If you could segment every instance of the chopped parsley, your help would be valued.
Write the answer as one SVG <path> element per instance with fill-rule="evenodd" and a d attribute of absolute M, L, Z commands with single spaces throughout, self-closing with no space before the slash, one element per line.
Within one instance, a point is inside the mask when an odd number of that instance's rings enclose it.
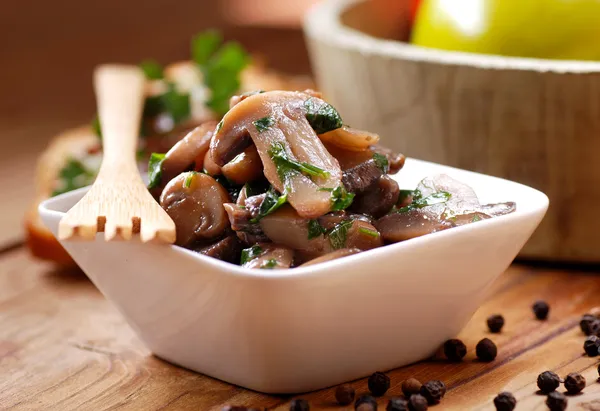
<path fill-rule="evenodd" d="M 92 129 L 95 135 L 99 137 L 102 137 L 101 123 L 100 124 L 99 116 L 97 115 L 93 118 L 92 123 Z"/>
<path fill-rule="evenodd" d="M 275 122 L 273 118 L 269 116 L 267 116 L 254 121 L 253 122 L 254 125 L 259 132 L 260 133 L 267 130 L 268 129 L 272 126 L 273 126 Z"/>
<path fill-rule="evenodd" d="M 163 79 L 164 75 L 162 66 L 154 60 L 143 60 L 139 65 L 143 72 L 146 78 L 150 80 L 158 80 Z"/>
<path fill-rule="evenodd" d="M 60 186 L 53 191 L 52 196 L 56 196 L 92 184 L 96 176 L 95 172 L 86 168 L 84 164 L 81 161 L 70 158 L 61 170 L 59 174 L 60 182 Z"/>
<path fill-rule="evenodd" d="M 482 218 L 477 214 L 475 214 L 472 219 L 471 221 L 473 222 L 477 222 L 482 220 Z"/>
<path fill-rule="evenodd" d="M 387 174 L 389 170 L 389 163 L 387 157 L 383 155 L 378 153 L 374 153 L 373 155 L 373 159 L 378 168 L 380 168 L 384 174 Z"/>
<path fill-rule="evenodd" d="M 190 188 L 194 177 L 197 173 L 198 172 L 192 171 L 188 172 L 187 171 L 184 182 L 184 187 L 186 188 Z"/>
<path fill-rule="evenodd" d="M 353 224 L 353 220 L 345 220 L 335 226 L 329 233 L 329 241 L 333 249 L 336 250 L 343 248 L 345 248 L 346 244 L 347 237 L 348 231 Z"/>
<path fill-rule="evenodd" d="M 276 267 L 278 265 L 276 260 L 272 258 L 270 259 L 269 259 L 260 266 L 260 269 L 272 269 Z"/>
<path fill-rule="evenodd" d="M 149 181 L 148 188 L 153 189 L 161 184 L 162 174 L 162 164 L 167 154 L 152 153 L 149 159 L 148 170 Z"/>
<path fill-rule="evenodd" d="M 318 167 L 305 162 L 299 162 L 290 158 L 282 143 L 280 142 L 274 142 L 268 152 L 268 153 L 276 167 L 278 175 L 282 182 L 286 184 L 288 180 L 298 172 L 302 173 L 311 177 L 328 177 L 330 173 Z"/>
<path fill-rule="evenodd" d="M 410 197 L 414 198 L 415 196 L 415 192 L 419 190 L 400 190 L 398 202 L 396 203 L 401 204 L 404 202 Z"/>
<path fill-rule="evenodd" d="M 322 134 L 334 130 L 343 126 L 343 123 L 341 117 L 335 108 L 322 100 L 311 97 L 305 101 L 304 106 L 306 110 L 306 118 L 311 126 L 317 134 Z"/>
<path fill-rule="evenodd" d="M 223 119 L 221 119 L 217 125 L 216 127 L 215 134 L 219 132 L 223 126 Z"/>
<path fill-rule="evenodd" d="M 422 197 L 421 191 L 415 189 L 412 193 L 413 199 L 412 203 L 406 206 L 399 209 L 398 212 L 407 212 L 414 209 L 418 209 L 433 205 L 438 204 L 446 203 L 452 196 L 450 192 L 442 191 L 436 192 L 426 197 Z"/>
<path fill-rule="evenodd" d="M 178 92 L 174 84 L 170 83 L 166 92 L 160 96 L 160 101 L 163 111 L 169 114 L 175 123 L 176 124 L 188 118 L 191 112 L 190 103 L 190 94 Z"/>
<path fill-rule="evenodd" d="M 252 260 L 256 258 L 261 255 L 263 251 L 261 247 L 257 245 L 242 250 L 241 255 L 240 265 L 243 265 Z"/>
<path fill-rule="evenodd" d="M 344 210 L 350 206 L 356 194 L 348 192 L 342 184 L 334 189 L 330 188 L 319 188 L 318 192 L 319 191 L 326 191 L 331 192 L 331 211 L 340 211 Z"/>
<path fill-rule="evenodd" d="M 308 223 L 308 239 L 310 240 L 318 237 L 324 234 L 325 234 L 326 230 L 324 228 L 319 222 L 319 221 L 315 219 L 311 219 Z"/>
<path fill-rule="evenodd" d="M 251 223 L 257 223 L 261 219 L 266 216 L 274 212 L 284 204 L 287 202 L 287 191 L 280 195 L 275 191 L 272 187 L 266 194 L 265 198 L 261 204 L 259 209 L 259 213 L 257 217 L 250 220 Z"/>
<path fill-rule="evenodd" d="M 229 110 L 229 100 L 239 89 L 241 84 L 240 77 L 241 72 L 248 64 L 250 59 L 248 55 L 238 43 L 230 42 L 223 44 L 223 37 L 217 32 L 211 30 L 195 36 L 192 41 L 192 59 L 199 67 L 202 72 L 205 85 L 210 91 L 210 97 L 205 104 L 221 117 Z"/>
<path fill-rule="evenodd" d="M 364 227 L 359 227 L 358 230 L 361 233 L 372 237 L 375 238 L 379 237 L 380 235 L 378 231 L 369 229 Z"/>

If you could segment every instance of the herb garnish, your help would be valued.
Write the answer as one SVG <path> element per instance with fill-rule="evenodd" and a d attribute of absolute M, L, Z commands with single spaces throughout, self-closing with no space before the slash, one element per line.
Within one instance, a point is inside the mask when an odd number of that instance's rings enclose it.
<path fill-rule="evenodd" d="M 354 198 L 356 194 L 348 192 L 342 184 L 334 189 L 330 188 L 319 188 L 318 191 L 324 191 L 331 192 L 331 211 L 341 211 L 347 208 L 351 205 Z"/>
<path fill-rule="evenodd" d="M 358 230 L 360 233 L 376 238 L 380 236 L 379 232 L 375 230 L 373 230 L 363 227 L 359 227 Z"/>
<path fill-rule="evenodd" d="M 477 214 L 475 214 L 472 219 L 472 222 L 477 222 L 482 220 L 482 218 Z"/>
<path fill-rule="evenodd" d="M 152 153 L 149 159 L 148 170 L 149 181 L 148 188 L 153 189 L 161 184 L 162 172 L 162 164 L 167 154 Z"/>
<path fill-rule="evenodd" d="M 158 80 L 163 79 L 164 75 L 162 66 L 154 60 L 143 60 L 139 65 L 143 72 L 146 78 L 150 80 Z"/>
<path fill-rule="evenodd" d="M 253 125 L 255 126 L 259 133 L 260 133 L 270 128 L 275 122 L 273 118 L 269 116 L 267 116 L 254 121 L 253 120 Z"/>
<path fill-rule="evenodd" d="M 287 191 L 280 195 L 275 191 L 272 187 L 266 194 L 265 198 L 261 204 L 259 209 L 259 213 L 257 217 L 250 220 L 251 223 L 257 223 L 259 220 L 268 215 L 271 214 L 287 202 Z"/>
<path fill-rule="evenodd" d="M 257 245 L 255 245 L 251 247 L 246 249 L 243 249 L 241 253 L 241 258 L 240 265 L 243 265 L 252 260 L 258 257 L 263 251 L 261 247 Z"/>
<path fill-rule="evenodd" d="M 302 173 L 311 177 L 322 177 L 326 178 L 330 173 L 318 167 L 305 162 L 298 162 L 290 158 L 282 143 L 280 142 L 274 142 L 268 152 L 277 169 L 278 176 L 285 185 L 290 178 L 298 172 Z"/>
<path fill-rule="evenodd" d="M 84 164 L 81 161 L 70 158 L 61 170 L 59 174 L 61 185 L 61 187 L 57 188 L 53 191 L 52 196 L 56 196 L 92 184 L 96 176 L 95 172 L 86 168 Z"/>
<path fill-rule="evenodd" d="M 240 73 L 246 67 L 250 60 L 248 55 L 238 43 L 230 42 L 223 44 L 223 38 L 218 32 L 211 30 L 195 36 L 192 41 L 192 58 L 202 71 L 204 83 L 210 91 L 210 97 L 205 104 L 221 117 L 229 110 L 229 99 L 240 89 Z"/>
<path fill-rule="evenodd" d="M 233 202 L 236 202 L 243 187 L 244 186 L 237 185 L 229 180 L 225 176 L 219 175 L 213 176 L 213 178 L 227 190 L 230 197 Z M 204 172 L 205 175 L 209 173 Z"/>
<path fill-rule="evenodd" d="M 404 202 L 410 197 L 414 198 L 416 190 L 400 190 L 398 202 L 396 203 L 401 204 Z"/>
<path fill-rule="evenodd" d="M 320 101 L 311 97 L 305 101 L 304 106 L 306 110 L 306 118 L 311 126 L 317 134 L 322 134 L 334 130 L 343 126 L 343 122 L 340 115 L 334 107 L 327 103 L 321 100 Z"/>
<path fill-rule="evenodd" d="M 319 222 L 319 221 L 315 219 L 311 219 L 308 223 L 308 239 L 310 240 L 318 237 L 324 234 L 325 234 L 326 230 L 324 228 Z"/>
<path fill-rule="evenodd" d="M 419 209 L 424 207 L 433 205 L 438 204 L 445 203 L 452 197 L 451 193 L 444 191 L 436 192 L 426 197 L 422 197 L 421 191 L 417 190 L 413 190 L 413 199 L 412 203 L 406 206 L 399 209 L 398 212 L 407 212 L 414 209 Z"/>
<path fill-rule="evenodd" d="M 340 249 L 345 247 L 347 238 L 348 231 L 353 224 L 353 220 L 345 220 L 335 226 L 329 233 L 329 241 L 331 245 L 334 250 Z"/>
<path fill-rule="evenodd" d="M 97 116 L 96 114 L 92 121 L 92 129 L 95 135 L 99 137 L 102 137 L 101 123 L 100 122 L 98 114 Z"/>
<path fill-rule="evenodd" d="M 187 172 L 186 175 L 184 182 L 184 187 L 186 188 L 190 188 L 194 177 L 197 173 L 196 171 L 189 171 L 191 172 Z"/>
<path fill-rule="evenodd" d="M 272 259 L 269 259 L 260 266 L 260 269 L 272 269 L 276 267 L 277 266 L 277 262 L 275 259 L 271 258 Z"/>
<path fill-rule="evenodd" d="M 374 153 L 373 155 L 373 159 L 378 168 L 380 168 L 384 174 L 387 174 L 389 170 L 389 163 L 387 157 L 383 155 L 378 153 Z"/>

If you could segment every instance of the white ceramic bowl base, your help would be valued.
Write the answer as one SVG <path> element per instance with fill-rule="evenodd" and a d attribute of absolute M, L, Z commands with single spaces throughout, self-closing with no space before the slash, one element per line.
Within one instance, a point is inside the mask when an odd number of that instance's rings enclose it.
<path fill-rule="evenodd" d="M 385 371 L 427 358 L 447 339 L 456 336 L 477 308 L 491 283 L 507 268 L 543 218 L 548 206 L 548 199 L 543 193 L 517 183 L 420 161 L 409 159 L 397 177 L 402 189 L 412 189 L 424 177 L 443 172 L 473 187 L 483 203 L 513 201 L 517 202 L 517 211 L 512 214 L 448 230 L 319 265 L 290 270 L 248 270 L 174 246 L 144 245 L 138 242 L 105 242 L 101 233 L 94 242 L 63 242 L 64 247 L 105 296 L 113 302 L 150 350 L 165 360 L 230 383 L 267 393 L 298 393 L 322 388 L 366 376 L 375 371 Z M 55 234 L 62 215 L 81 198 L 86 188 L 46 200 L 39 208 L 44 222 Z"/>

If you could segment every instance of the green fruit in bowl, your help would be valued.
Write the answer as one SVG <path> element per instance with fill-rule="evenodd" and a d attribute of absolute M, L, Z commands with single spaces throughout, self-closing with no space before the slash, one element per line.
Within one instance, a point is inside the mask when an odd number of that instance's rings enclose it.
<path fill-rule="evenodd" d="M 417 14 L 411 37 L 411 43 L 421 46 L 447 50 L 499 55 L 551 59 L 582 60 L 600 60 L 600 0 L 422 0 Z"/>

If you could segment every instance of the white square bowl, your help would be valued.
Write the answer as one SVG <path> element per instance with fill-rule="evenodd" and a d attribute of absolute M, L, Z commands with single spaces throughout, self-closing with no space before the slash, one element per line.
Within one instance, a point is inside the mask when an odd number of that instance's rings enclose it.
<path fill-rule="evenodd" d="M 483 203 L 514 201 L 518 204 L 515 213 L 447 230 L 318 265 L 288 270 L 249 270 L 175 246 L 145 245 L 138 242 L 105 242 L 101 234 L 92 242 L 62 242 L 63 246 L 104 295 L 114 303 L 139 336 L 154 354 L 170 362 L 228 382 L 265 393 L 297 393 L 319 389 L 401 366 L 427 358 L 447 339 L 456 336 L 477 308 L 491 283 L 508 267 L 543 218 L 548 207 L 548 198 L 541 192 L 513 182 L 408 158 L 405 166 L 396 177 L 403 189 L 413 189 L 423 177 L 444 173 L 471 186 Z M 39 208 L 43 220 L 56 236 L 59 219 L 84 195 L 86 188 L 46 200 Z"/>

